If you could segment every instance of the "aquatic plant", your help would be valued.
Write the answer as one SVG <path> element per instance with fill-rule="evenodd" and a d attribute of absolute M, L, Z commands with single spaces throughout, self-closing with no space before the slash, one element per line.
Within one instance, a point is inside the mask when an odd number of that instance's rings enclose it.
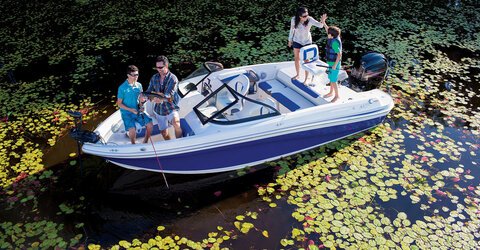
<path fill-rule="evenodd" d="M 100 242 L 87 243 L 82 222 L 77 223 L 73 233 L 64 233 L 65 225 L 40 213 L 38 199 L 58 178 L 57 173 L 45 170 L 42 157 L 74 124 L 65 111 L 82 109 L 85 121 L 99 115 L 97 101 L 115 99 L 105 89 L 115 89 L 119 67 L 134 63 L 146 68 L 157 54 L 167 54 L 172 62 L 172 69 L 180 75 L 186 74 L 184 65 L 198 64 L 207 60 L 219 60 L 227 67 L 292 59 L 292 52 L 286 48 L 288 22 L 297 3 L 277 1 L 179 1 L 173 2 L 139 1 L 131 2 L 82 0 L 67 4 L 11 1 L 1 5 L 11 13 L 0 20 L 0 44 L 2 48 L 0 76 L 14 75 L 18 82 L 4 78 L 0 83 L 0 188 L 2 207 L 7 211 L 18 210 L 28 221 L 18 223 L 7 219 L 0 224 L 0 248 L 67 248 L 71 246 L 86 246 L 90 249 L 110 248 L 211 248 L 234 247 L 245 239 L 266 239 L 277 247 L 313 249 L 324 248 L 455 248 L 478 249 L 480 189 L 478 179 L 478 158 L 480 122 L 478 91 L 480 56 L 480 8 L 475 1 L 447 1 L 425 3 L 406 1 L 392 1 L 387 4 L 379 4 L 373 1 L 313 1 L 309 7 L 311 15 L 317 17 L 325 10 L 329 15 L 329 23 L 339 25 L 344 32 L 344 56 L 348 63 L 355 54 L 370 50 L 380 51 L 398 62 L 383 88 L 388 89 L 395 100 L 395 106 L 384 125 L 362 134 L 271 163 L 280 170 L 274 182 L 259 186 L 257 190 L 261 208 L 227 217 L 224 224 L 203 234 L 201 240 L 191 240 L 170 229 L 170 225 L 158 226 L 155 237 L 142 236 L 144 232 L 139 232 L 137 239 L 124 239 L 112 246 L 105 246 Z M 293 221 L 291 225 L 285 225 L 287 234 L 282 236 L 262 224 L 277 210 L 287 211 Z M 84 212 L 83 200 L 75 199 L 58 203 L 52 214 L 59 216 L 73 216 Z M 323 30 L 313 30 L 313 39 L 318 44 L 325 44 Z M 409 210 L 404 212 L 398 204 L 408 204 Z"/>

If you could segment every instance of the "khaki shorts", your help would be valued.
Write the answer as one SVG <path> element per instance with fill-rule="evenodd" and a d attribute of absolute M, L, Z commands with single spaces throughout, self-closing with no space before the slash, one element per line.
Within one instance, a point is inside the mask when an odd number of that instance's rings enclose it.
<path fill-rule="evenodd" d="M 165 130 L 173 124 L 175 118 L 179 119 L 179 115 L 177 111 L 173 111 L 173 112 L 166 116 L 162 116 L 155 113 L 155 117 L 157 121 L 160 132 L 161 131 Z"/>

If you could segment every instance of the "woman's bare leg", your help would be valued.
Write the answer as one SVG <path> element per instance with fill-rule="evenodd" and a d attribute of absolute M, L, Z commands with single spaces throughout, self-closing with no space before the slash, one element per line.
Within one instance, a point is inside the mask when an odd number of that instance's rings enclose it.
<path fill-rule="evenodd" d="M 294 80 L 298 79 L 299 75 L 300 65 L 300 60 L 299 53 L 300 49 L 294 48 L 294 58 L 295 64 L 296 74 L 293 78 L 292 76 L 292 80 Z"/>

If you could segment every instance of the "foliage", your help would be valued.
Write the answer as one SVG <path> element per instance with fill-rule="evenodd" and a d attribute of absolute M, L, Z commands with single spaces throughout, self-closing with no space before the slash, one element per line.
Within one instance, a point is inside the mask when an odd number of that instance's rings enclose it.
<path fill-rule="evenodd" d="M 66 240 L 59 235 L 64 228 L 62 224 L 58 224 L 54 222 L 45 220 L 38 221 L 25 223 L 18 223 L 14 224 L 11 222 L 4 222 L 0 223 L 0 248 L 4 249 L 21 248 L 44 249 L 49 249 L 57 247 L 60 248 L 66 248 L 77 245 L 83 234 L 79 234 L 69 240 Z"/>
<path fill-rule="evenodd" d="M 314 1 L 309 4 L 310 15 L 318 19 L 322 12 L 328 12 L 328 23 L 341 26 L 345 41 L 344 57 L 351 60 L 355 54 L 370 50 L 379 51 L 396 60 L 397 64 L 387 83 L 396 104 L 384 125 L 358 137 L 350 138 L 270 164 L 279 168 L 278 176 L 273 182 L 258 188 L 259 197 L 265 202 L 262 212 L 250 211 L 227 219 L 228 224 L 204 235 L 204 240 L 194 241 L 174 234 L 165 235 L 170 226 L 159 226 L 156 237 L 137 239 L 123 239 L 111 248 L 220 248 L 246 237 L 259 237 L 278 242 L 278 247 L 318 249 L 323 248 L 479 248 L 479 216 L 480 188 L 478 181 L 478 158 L 480 122 L 478 94 L 480 41 L 480 7 L 476 1 L 446 1 L 423 3 L 416 1 L 390 1 L 387 5 L 365 0 L 361 1 Z M 174 71 L 185 75 L 187 66 L 209 60 L 219 60 L 227 67 L 249 64 L 289 60 L 294 56 L 286 47 L 289 21 L 297 5 L 293 2 L 265 0 L 252 1 L 106 1 L 84 0 L 40 3 L 22 0 L 2 3 L 3 13 L 8 13 L 0 22 L 0 44 L 2 48 L 0 76 L 14 75 L 19 81 L 13 83 L 4 78 L 0 83 L 0 198 L 6 210 L 30 207 L 31 213 L 20 210 L 28 221 L 20 223 L 5 220 L 0 223 L 0 248 L 59 248 L 78 247 L 85 235 L 74 233 L 63 237 L 64 225 L 39 215 L 38 199 L 57 178 L 51 171 L 46 171 L 42 162 L 43 152 L 51 147 L 73 124 L 66 111 L 81 109 L 86 121 L 99 114 L 96 102 L 108 95 L 101 85 L 114 89 L 109 83 L 117 81 L 113 75 L 121 75 L 119 68 L 133 63 L 147 69 L 156 55 L 165 54 L 170 58 Z M 257 221 L 269 220 L 269 211 L 290 210 L 293 223 L 287 235 L 277 235 Z M 53 209 L 57 216 L 70 216 L 81 212 L 83 200 L 62 203 Z M 318 44 L 325 43 L 324 30 L 313 28 L 313 39 Z M 390 204 L 399 201 L 411 203 L 412 211 L 402 211 Z M 90 244 L 88 249 L 99 249 L 102 245 Z"/>

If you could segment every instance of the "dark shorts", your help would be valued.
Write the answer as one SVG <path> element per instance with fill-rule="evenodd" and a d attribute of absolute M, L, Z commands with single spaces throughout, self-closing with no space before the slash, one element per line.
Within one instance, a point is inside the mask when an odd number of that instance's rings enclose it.
<path fill-rule="evenodd" d="M 299 43 L 295 42 L 294 41 L 292 47 L 295 49 L 299 49 L 305 46 L 307 46 L 311 44 L 307 44 L 303 45 Z"/>

